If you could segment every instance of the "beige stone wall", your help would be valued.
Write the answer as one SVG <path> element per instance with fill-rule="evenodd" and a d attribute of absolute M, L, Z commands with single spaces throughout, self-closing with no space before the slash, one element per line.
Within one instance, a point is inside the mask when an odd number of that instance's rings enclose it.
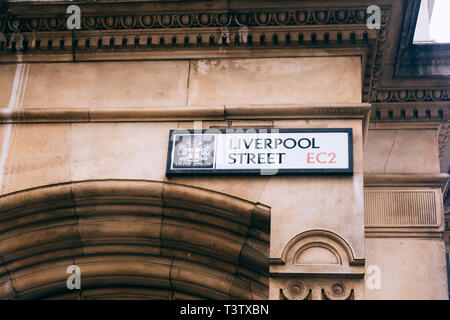
<path fill-rule="evenodd" d="M 362 131 L 361 119 L 323 120 L 273 120 L 264 123 L 275 128 L 309 128 L 350 127 L 354 129 L 354 176 L 292 176 L 250 177 L 246 176 L 222 177 L 165 177 L 165 170 L 169 130 L 179 128 L 193 128 L 193 122 L 97 123 L 23 124 L 1 125 L 1 132 L 9 131 L 8 147 L 1 193 L 5 194 L 39 186 L 63 182 L 98 179 L 131 179 L 162 180 L 201 187 L 272 206 L 271 257 L 279 258 L 286 244 L 298 234 L 313 229 L 329 230 L 346 240 L 353 251 L 356 259 L 364 259 Z M 14 103 L 9 103 L 12 87 L 6 87 L 0 101 L 9 101 L 1 106 L 15 109 L 52 108 L 143 108 L 194 105 L 204 106 L 219 105 L 271 105 L 286 104 L 307 105 L 334 104 L 356 104 L 361 102 L 361 57 L 318 57 L 171 61 L 29 64 L 15 68 L 10 65 L 0 65 L 0 71 L 15 87 Z M 234 125 L 258 127 L 262 121 L 204 122 L 203 128 Z"/>
<path fill-rule="evenodd" d="M 95 108 L 136 107 L 198 105 L 251 104 L 302 104 L 353 103 L 361 102 L 360 57 L 320 57 L 200 60 L 120 62 L 46 63 L 28 64 L 24 80 L 22 108 Z M 0 65 L 0 73 L 2 77 L 0 100 L 0 107 L 7 107 L 16 71 L 15 64 Z"/>
<path fill-rule="evenodd" d="M 6 107 L 13 92 L 20 97 L 10 107 L 15 109 L 42 108 L 92 108 L 178 106 L 188 103 L 197 105 L 232 104 L 267 104 L 290 103 L 294 104 L 323 103 L 357 103 L 361 101 L 360 91 L 360 57 L 304 57 L 306 58 L 254 59 L 175 61 L 117 62 L 87 63 L 48 63 L 17 65 L 0 65 L 0 72 L 6 81 L 2 81 L 1 107 Z M 103 178 L 134 178 L 163 180 L 164 176 L 168 131 L 180 127 L 190 127 L 192 123 L 185 125 L 181 122 L 160 123 L 22 124 L 14 124 L 9 135 L 7 160 L 2 193 L 8 193 L 31 187 L 64 181 Z M 284 124 L 280 121 L 275 127 L 290 127 L 305 126 L 305 122 Z M 1 125 L 1 132 L 6 132 L 7 125 Z M 330 125 L 322 121 L 318 126 Z M 152 157 L 147 155 L 152 149 Z"/>
<path fill-rule="evenodd" d="M 448 294 L 444 242 L 441 237 L 444 224 L 442 202 L 442 192 L 438 185 L 424 186 L 424 180 L 427 176 L 440 174 L 438 143 L 438 124 L 424 124 L 392 123 L 374 125 L 370 128 L 364 152 L 364 174 L 369 175 L 393 175 L 397 178 L 388 178 L 384 186 L 366 188 L 366 214 L 366 269 L 377 268 L 377 274 L 366 274 L 366 278 L 379 277 L 382 285 L 378 288 L 372 288 L 366 284 L 365 293 L 367 299 L 448 299 Z M 401 181 L 401 176 L 418 176 L 415 182 L 405 183 Z"/>
<path fill-rule="evenodd" d="M 367 253 L 366 262 L 366 267 L 373 265 L 379 266 L 381 273 L 380 289 L 368 289 L 366 285 L 366 299 L 448 299 L 447 279 L 446 275 L 445 252 L 444 244 L 442 240 L 407 239 L 379 239 L 366 239 L 366 246 Z"/>
<path fill-rule="evenodd" d="M 363 233 L 362 158 L 362 135 L 359 121 L 291 121 L 277 121 L 277 127 L 313 128 L 322 127 L 352 127 L 354 131 L 354 144 L 355 152 L 354 165 L 355 171 L 353 176 L 341 177 L 316 176 L 266 177 L 179 177 L 165 178 L 165 169 L 169 134 L 169 130 L 179 127 L 178 122 L 144 123 L 101 123 L 57 124 L 30 124 L 14 125 L 3 185 L 3 194 L 43 185 L 61 182 L 97 179 L 132 179 L 163 180 L 196 186 L 226 193 L 252 201 L 264 203 L 272 206 L 273 224 L 272 231 L 275 236 L 272 243 L 273 256 L 279 255 L 288 241 L 300 232 L 312 229 L 329 229 L 341 235 L 351 243 L 357 257 L 364 257 L 363 243 L 359 240 Z"/>
<path fill-rule="evenodd" d="M 438 144 L 438 136 L 436 128 L 422 129 L 399 129 L 373 129 L 368 131 L 368 138 L 364 153 L 364 172 L 370 174 L 392 174 L 396 173 L 403 174 L 436 173 L 440 172 Z"/>
<path fill-rule="evenodd" d="M 5 170 L 1 181 L 0 195 L 40 186 L 65 182 L 98 179 L 140 179 L 166 181 L 201 187 L 271 206 L 272 215 L 270 257 L 279 259 L 287 243 L 298 234 L 314 229 L 327 230 L 343 238 L 352 250 L 354 259 L 365 259 L 382 267 L 386 286 L 379 292 L 366 291 L 367 298 L 443 297 L 442 286 L 433 273 L 441 271 L 442 262 L 438 257 L 441 248 L 438 241 L 417 240 L 369 239 L 365 250 L 363 187 L 364 173 L 398 173 L 439 172 L 436 144 L 437 140 L 436 130 L 370 130 L 363 157 L 363 128 L 361 119 L 290 120 L 286 119 L 259 121 L 253 120 L 204 122 L 203 127 L 266 126 L 278 128 L 325 128 L 352 127 L 354 142 L 354 174 L 350 176 L 270 176 L 177 177 L 167 178 L 165 174 L 169 129 L 193 128 L 193 123 L 178 119 L 166 122 L 49 123 L 0 125 L 0 149 L 9 152 L 4 159 Z M 186 106 L 286 104 L 312 105 L 323 104 L 353 104 L 361 102 L 361 76 L 360 57 L 320 57 L 168 61 L 30 64 L 18 68 L 14 65 L 0 65 L 0 73 L 5 80 L 0 83 L 0 108 L 24 109 L 43 108 L 55 109 L 76 108 L 140 108 Z M 398 277 L 405 260 L 415 265 L 423 258 L 415 248 L 426 250 L 435 259 L 420 268 L 412 268 L 408 274 L 436 286 L 437 290 L 430 292 L 424 285 L 406 296 L 404 290 L 410 291 L 409 283 L 398 282 L 402 289 L 392 289 L 396 284 L 392 277 Z M 390 255 L 384 255 L 388 244 L 394 247 L 409 246 L 398 258 L 392 260 Z"/>
<path fill-rule="evenodd" d="M 201 60 L 192 62 L 190 69 L 189 96 L 189 104 L 194 105 L 253 104 L 323 104 L 356 103 L 361 102 L 360 61 L 359 57 L 310 57 L 308 58 L 286 58 L 221 60 Z"/>
<path fill-rule="evenodd" d="M 10 98 L 12 91 L 14 83 L 14 78 L 17 66 L 14 64 L 9 64 L 7 65 L 0 65 L 0 74 L 1 78 L 0 85 L 0 108 L 4 107 L 8 107 Z"/>

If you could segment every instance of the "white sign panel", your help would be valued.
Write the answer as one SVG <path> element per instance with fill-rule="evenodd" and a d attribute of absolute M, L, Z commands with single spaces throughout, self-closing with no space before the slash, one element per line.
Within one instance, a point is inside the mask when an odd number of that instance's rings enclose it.
<path fill-rule="evenodd" d="M 352 134 L 352 128 L 342 129 L 258 129 L 220 130 L 216 129 L 195 131 L 181 130 L 171 131 L 170 137 L 167 170 L 167 174 L 212 173 L 257 173 L 270 175 L 281 173 L 305 173 L 309 172 L 352 173 L 353 169 Z"/>

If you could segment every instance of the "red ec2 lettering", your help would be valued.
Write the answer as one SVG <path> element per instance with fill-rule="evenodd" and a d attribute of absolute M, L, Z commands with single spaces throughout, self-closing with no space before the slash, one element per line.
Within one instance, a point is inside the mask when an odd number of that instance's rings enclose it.
<path fill-rule="evenodd" d="M 307 163 L 309 164 L 313 164 L 317 163 L 322 164 L 332 164 L 336 163 L 335 158 L 336 160 L 336 154 L 333 152 L 329 153 L 323 152 L 319 152 L 321 153 L 307 153 Z"/>

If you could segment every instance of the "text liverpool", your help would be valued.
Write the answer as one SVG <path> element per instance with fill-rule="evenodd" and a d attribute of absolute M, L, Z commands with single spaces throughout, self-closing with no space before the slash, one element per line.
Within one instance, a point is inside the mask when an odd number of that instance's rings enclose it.
<path fill-rule="evenodd" d="M 279 138 L 252 138 L 248 139 L 244 138 L 237 138 L 229 141 L 229 150 L 247 150 L 251 149 L 260 150 L 277 150 L 282 147 L 286 149 L 300 148 L 301 149 L 318 149 L 321 147 L 316 144 L 315 138 L 301 138 L 297 140 L 292 138 L 283 139 Z M 228 154 L 228 164 L 282 164 L 286 153 L 282 152 L 233 152 Z"/>

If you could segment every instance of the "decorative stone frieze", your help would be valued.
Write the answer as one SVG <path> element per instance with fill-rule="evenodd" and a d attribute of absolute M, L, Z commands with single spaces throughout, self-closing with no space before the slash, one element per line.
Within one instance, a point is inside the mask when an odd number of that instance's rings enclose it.
<path fill-rule="evenodd" d="M 328 283 L 324 284 L 320 281 L 309 279 L 302 279 L 302 281 L 285 281 L 280 289 L 280 300 L 355 300 L 355 295 L 354 280 L 349 280 L 343 281 L 338 278 L 333 279 L 328 279 Z"/>
<path fill-rule="evenodd" d="M 351 248 L 339 235 L 325 230 L 311 230 L 298 235 L 287 244 L 283 251 L 281 259 L 271 259 L 270 265 L 271 283 L 270 295 L 271 299 L 292 300 L 350 300 L 363 298 L 364 292 L 364 286 L 363 282 L 364 272 L 364 260 L 355 259 Z"/>

